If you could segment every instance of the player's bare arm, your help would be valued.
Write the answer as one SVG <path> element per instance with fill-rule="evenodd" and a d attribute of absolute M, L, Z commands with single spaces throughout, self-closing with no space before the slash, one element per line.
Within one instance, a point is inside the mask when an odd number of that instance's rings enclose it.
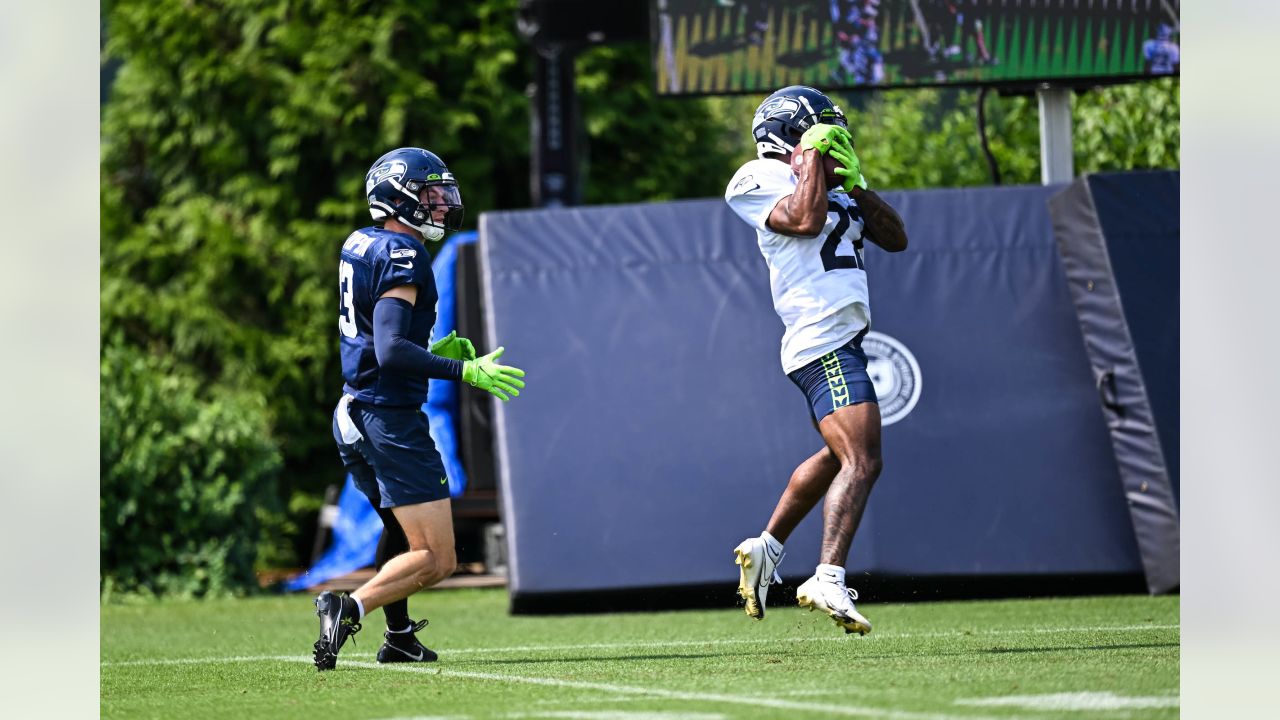
<path fill-rule="evenodd" d="M 417 286 L 412 284 L 406 284 L 393 287 L 382 294 L 378 299 L 395 298 L 403 300 L 412 305 L 416 304 L 417 290 Z"/>
<path fill-rule="evenodd" d="M 770 229 L 781 234 L 803 237 L 815 236 L 822 230 L 827 218 L 827 194 L 821 154 L 816 148 L 803 151 L 800 163 L 796 191 L 780 200 L 769 215 L 766 223 Z"/>
<path fill-rule="evenodd" d="M 900 252 L 907 248 L 908 240 L 904 224 L 899 214 L 875 192 L 859 187 L 854 187 L 848 194 L 857 202 L 863 213 L 865 224 L 864 235 L 882 249 L 891 252 Z"/>

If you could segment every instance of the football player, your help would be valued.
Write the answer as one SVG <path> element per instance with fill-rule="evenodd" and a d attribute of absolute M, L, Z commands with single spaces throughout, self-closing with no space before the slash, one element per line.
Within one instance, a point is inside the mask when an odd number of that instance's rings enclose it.
<path fill-rule="evenodd" d="M 378 653 L 379 662 L 423 662 L 437 659 L 414 635 L 427 623 L 409 620 L 406 597 L 451 575 L 456 565 L 449 488 L 443 465 L 422 412 L 430 378 L 465 381 L 506 401 L 523 387 L 524 371 L 498 363 L 503 347 L 477 359 L 472 343 L 453 333 L 431 345 L 430 336 L 436 317 L 437 292 L 424 240 L 438 241 L 461 225 L 464 211 L 457 182 L 438 156 L 421 148 L 399 148 L 381 157 L 366 174 L 365 191 L 372 218 L 383 225 L 354 231 L 342 246 L 339 269 L 338 322 L 344 393 L 334 412 L 333 431 L 344 466 L 381 515 L 386 531 L 378 549 L 376 576 L 347 597 L 324 591 L 314 600 L 322 629 L 313 649 L 317 669 L 332 669 L 346 639 L 360 630 L 364 614 L 382 606 L 387 624 L 386 641 Z"/>
<path fill-rule="evenodd" d="M 1180 46 L 1172 40 L 1173 30 L 1171 26 L 1162 23 L 1158 26 L 1156 38 L 1145 40 L 1143 47 L 1144 72 L 1148 74 L 1173 74 L 1178 72 L 1180 64 Z"/>
<path fill-rule="evenodd" d="M 751 123 L 759 157 L 744 164 L 728 183 L 725 197 L 732 210 L 757 232 L 758 245 L 768 265 L 774 306 L 786 328 L 780 345 L 783 370 L 805 395 L 824 446 L 795 469 L 762 534 L 743 541 L 734 551 L 740 574 L 739 590 L 749 617 L 764 618 L 768 585 L 781 580 L 775 572 L 783 557 L 783 543 L 806 514 L 825 497 L 821 557 L 814 574 L 797 589 L 800 606 L 824 611 L 847 632 L 868 633 L 872 624 L 855 609 L 856 592 L 846 586 L 844 565 L 872 486 L 881 471 L 879 408 L 860 342 L 870 326 L 867 275 L 861 249 L 866 238 L 892 253 L 906 249 L 908 239 L 900 216 L 866 186 L 843 112 L 823 93 L 811 87 L 790 86 L 771 94 L 758 108 Z M 840 163 L 828 174 L 826 155 Z"/>

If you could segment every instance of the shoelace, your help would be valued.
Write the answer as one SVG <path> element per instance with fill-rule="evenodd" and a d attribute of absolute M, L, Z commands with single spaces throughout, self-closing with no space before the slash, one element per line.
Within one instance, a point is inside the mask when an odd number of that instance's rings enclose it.
<path fill-rule="evenodd" d="M 773 574 L 769 584 L 782 584 L 782 580 L 777 570 L 777 568 L 786 556 L 785 550 L 779 555 L 777 559 L 772 561 L 774 565 Z M 766 547 L 765 552 L 766 556 L 770 553 Z"/>
<path fill-rule="evenodd" d="M 356 645 L 355 636 L 358 633 L 362 630 L 362 623 L 354 621 L 343 619 L 338 622 L 348 627 L 348 634 L 347 639 L 351 642 L 353 646 Z"/>

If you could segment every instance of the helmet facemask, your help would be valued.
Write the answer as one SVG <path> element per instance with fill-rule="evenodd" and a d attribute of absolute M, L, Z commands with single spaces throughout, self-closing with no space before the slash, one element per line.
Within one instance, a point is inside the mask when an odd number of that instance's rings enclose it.
<path fill-rule="evenodd" d="M 461 228 L 464 216 L 464 208 L 457 185 L 451 180 L 430 179 L 426 181 L 409 180 L 404 183 L 403 189 L 406 199 L 397 205 L 395 214 L 398 219 L 418 231 L 425 240 L 435 242 L 443 239 L 447 231 L 456 231 Z M 444 216 L 439 219 L 435 216 L 442 211 Z"/>

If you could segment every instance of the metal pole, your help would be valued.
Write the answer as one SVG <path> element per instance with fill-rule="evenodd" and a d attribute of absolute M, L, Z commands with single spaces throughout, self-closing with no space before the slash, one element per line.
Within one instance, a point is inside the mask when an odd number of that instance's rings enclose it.
<path fill-rule="evenodd" d="M 1067 183 L 1073 179 L 1071 96 L 1070 90 L 1043 85 L 1037 91 L 1039 106 L 1042 184 Z"/>
<path fill-rule="evenodd" d="M 577 127 L 574 63 L 575 50 L 572 46 L 552 44 L 536 48 L 535 82 L 533 86 L 531 136 L 531 198 L 533 206 L 552 207 L 577 205 L 579 201 L 579 178 L 576 147 Z"/>

